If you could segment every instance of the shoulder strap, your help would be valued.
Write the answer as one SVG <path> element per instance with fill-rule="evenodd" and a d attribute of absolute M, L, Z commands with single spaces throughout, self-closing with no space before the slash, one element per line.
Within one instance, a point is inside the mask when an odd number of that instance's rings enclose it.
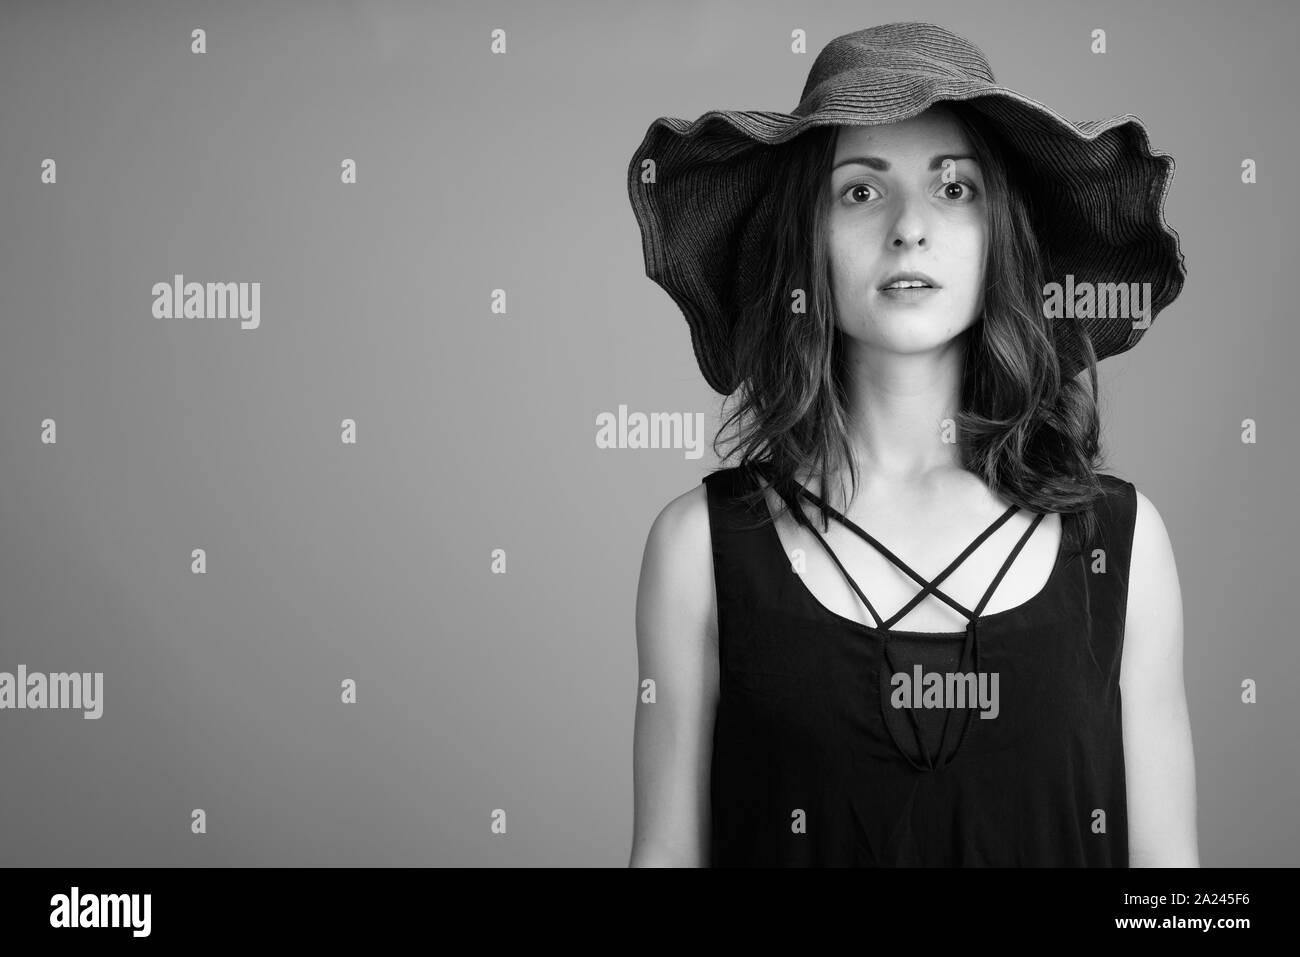
<path fill-rule="evenodd" d="M 1136 521 L 1137 491 L 1132 482 L 1101 472 L 1099 477 L 1107 494 L 1097 502 L 1098 539 L 1082 557 L 1082 573 L 1087 586 L 1089 606 L 1093 623 L 1094 656 L 1100 664 L 1104 662 L 1110 677 L 1117 681 L 1126 615 L 1133 539 Z"/>

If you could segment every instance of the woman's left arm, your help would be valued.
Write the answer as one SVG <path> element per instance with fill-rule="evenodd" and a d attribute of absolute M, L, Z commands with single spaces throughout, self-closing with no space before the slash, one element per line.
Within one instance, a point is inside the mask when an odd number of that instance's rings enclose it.
<path fill-rule="evenodd" d="M 1195 775 L 1193 749 L 1183 678 L 1183 611 L 1174 554 L 1165 525 L 1152 503 L 1139 490 L 1131 556 L 1125 632 L 1120 676 L 1127 793 L 1130 867 L 1198 867 Z"/>

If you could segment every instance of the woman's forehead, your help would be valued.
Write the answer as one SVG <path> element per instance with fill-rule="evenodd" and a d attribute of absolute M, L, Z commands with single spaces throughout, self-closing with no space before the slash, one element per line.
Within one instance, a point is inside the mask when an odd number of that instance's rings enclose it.
<path fill-rule="evenodd" d="M 935 107 L 918 116 L 894 123 L 871 126 L 847 125 L 840 128 L 835 153 L 835 162 L 851 156 L 874 156 L 890 162 L 919 160 L 928 161 L 933 155 L 971 153 L 971 145 L 962 126 L 951 112 Z"/>

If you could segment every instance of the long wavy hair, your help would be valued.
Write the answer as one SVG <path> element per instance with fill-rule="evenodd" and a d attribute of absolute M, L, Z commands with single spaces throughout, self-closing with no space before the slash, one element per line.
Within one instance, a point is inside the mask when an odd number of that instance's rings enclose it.
<path fill-rule="evenodd" d="M 961 462 L 996 494 L 1033 512 L 1059 512 L 1079 521 L 1063 523 L 1063 550 L 1083 552 L 1099 531 L 1093 505 L 1104 493 L 1096 472 L 1105 465 L 1099 445 L 1096 356 L 1088 336 L 1078 325 L 1052 321 L 1042 314 L 1042 289 L 1052 267 L 1038 241 L 1030 198 L 1016 184 L 1026 173 L 982 116 L 962 102 L 945 102 L 969 137 L 984 177 L 989 224 L 983 313 L 966 333 L 966 350 L 956 422 Z M 774 226 L 758 262 L 743 271 L 755 280 L 744 285 L 730 356 L 742 382 L 712 444 L 716 454 L 724 431 L 735 425 L 734 445 L 724 458 L 739 455 L 740 466 L 761 472 L 791 511 L 801 469 L 820 479 L 825 503 L 825 476 L 849 470 L 852 502 L 859 482 L 850 444 L 846 352 L 832 297 L 827 223 L 832 200 L 828 187 L 840 126 L 816 127 L 777 148 L 772 185 L 775 192 Z M 1078 339 L 1089 381 L 1062 378 L 1056 351 L 1066 335 Z M 803 289 L 806 314 L 792 313 L 793 291 Z M 757 487 L 741 496 L 750 509 L 764 498 Z M 823 531 L 829 527 L 830 511 L 820 508 Z M 796 521 L 809 525 L 801 507 L 795 509 Z M 761 525 L 773 517 L 763 506 Z"/>

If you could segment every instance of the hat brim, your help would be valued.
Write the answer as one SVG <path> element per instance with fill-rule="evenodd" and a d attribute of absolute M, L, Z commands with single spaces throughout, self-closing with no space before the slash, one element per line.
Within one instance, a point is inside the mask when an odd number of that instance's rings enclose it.
<path fill-rule="evenodd" d="M 830 125 L 880 125 L 910 118 L 943 101 L 966 101 L 993 124 L 1009 148 L 1034 212 L 1038 236 L 1050 266 L 1048 281 L 1062 281 L 1070 273 L 1076 283 L 1151 283 L 1151 320 L 1179 295 L 1186 277 L 1178 233 L 1164 220 L 1164 205 L 1174 171 L 1174 158 L 1152 148 L 1144 123 L 1132 114 L 1074 124 L 1046 106 L 1005 87 L 965 80 L 944 84 L 925 78 L 898 98 L 883 102 L 850 85 L 828 91 L 807 114 L 761 111 L 711 110 L 692 122 L 666 116 L 654 120 L 628 166 L 628 192 L 640 229 L 647 275 L 668 292 L 687 318 L 697 362 L 711 387 L 727 396 L 740 384 L 729 362 L 729 338 L 742 262 L 771 227 L 775 198 L 768 176 L 775 147 L 815 127 Z M 1141 339 L 1147 328 L 1105 318 L 1077 320 L 1087 329 L 1099 359 L 1129 350 Z M 1061 352 L 1062 375 L 1073 375 L 1083 367 L 1079 351 Z M 641 183 L 643 162 L 654 159 L 655 182 Z"/>

